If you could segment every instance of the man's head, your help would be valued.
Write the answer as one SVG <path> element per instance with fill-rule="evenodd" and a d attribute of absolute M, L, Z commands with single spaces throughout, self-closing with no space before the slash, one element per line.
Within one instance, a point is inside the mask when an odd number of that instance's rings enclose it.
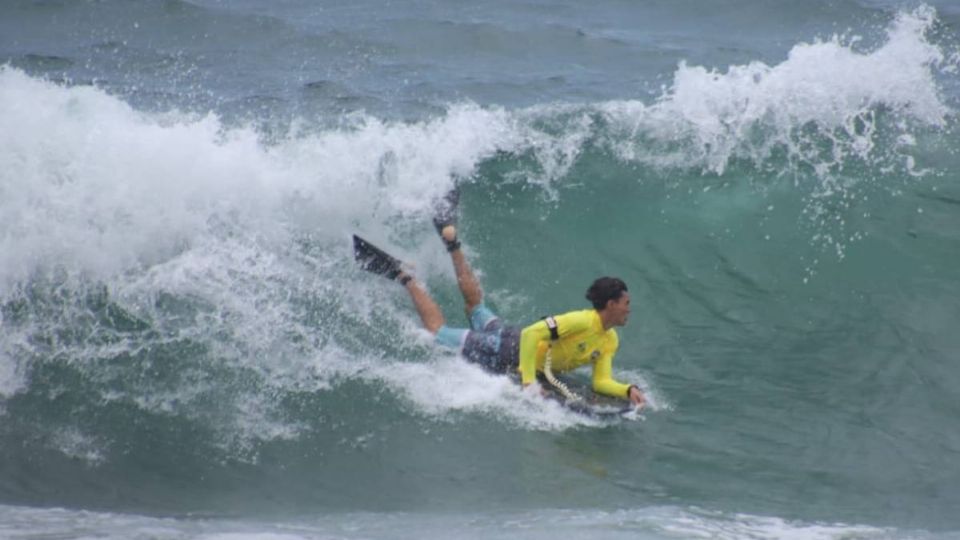
<path fill-rule="evenodd" d="M 621 326 L 625 324 L 630 311 L 630 299 L 626 284 L 621 279 L 612 277 L 602 277 L 595 280 L 586 292 L 586 297 L 600 314 L 604 321 L 606 327 Z"/>

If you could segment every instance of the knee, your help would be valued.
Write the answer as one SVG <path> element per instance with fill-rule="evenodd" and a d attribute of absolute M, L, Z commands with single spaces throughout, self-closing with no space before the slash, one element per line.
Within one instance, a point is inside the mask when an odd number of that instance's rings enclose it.
<path fill-rule="evenodd" d="M 465 341 L 468 330 L 460 328 L 452 328 L 445 326 L 443 326 L 433 335 L 436 343 L 442 346 L 457 349 L 461 349 L 464 341 Z"/>
<path fill-rule="evenodd" d="M 432 334 L 436 336 L 439 331 L 445 324 L 445 320 L 441 317 L 438 319 L 426 322 L 425 325 L 426 329 Z"/>

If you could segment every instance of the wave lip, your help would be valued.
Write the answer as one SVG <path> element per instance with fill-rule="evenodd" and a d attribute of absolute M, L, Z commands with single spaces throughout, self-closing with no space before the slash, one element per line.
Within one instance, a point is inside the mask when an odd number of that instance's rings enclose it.
<path fill-rule="evenodd" d="M 842 163 L 846 155 L 869 159 L 876 135 L 875 110 L 882 109 L 924 126 L 943 127 L 952 111 L 942 99 L 936 77 L 938 71 L 952 71 L 957 68 L 927 36 L 936 21 L 935 9 L 924 5 L 912 11 L 898 13 L 886 32 L 886 41 L 874 50 L 861 52 L 856 49 L 862 38 L 834 36 L 830 39 L 795 45 L 782 63 L 771 66 L 758 61 L 729 67 L 726 72 L 680 63 L 672 84 L 654 105 L 646 106 L 637 102 L 615 102 L 602 107 L 608 120 L 632 137 L 659 146 L 655 151 L 621 141 L 616 146 L 621 157 L 661 166 L 687 168 L 694 165 L 721 176 L 732 159 L 745 158 L 761 163 L 782 147 L 800 161 L 816 166 Z M 838 145 L 826 164 L 823 157 L 806 151 L 803 130 L 811 126 Z M 669 145 L 682 142 L 682 152 L 669 152 Z"/>
<path fill-rule="evenodd" d="M 355 228 L 372 228 L 389 237 L 393 220 L 428 215 L 431 200 L 445 192 L 454 177 L 470 178 L 482 165 L 503 154 L 533 163 L 503 174 L 503 179 L 549 187 L 566 176 L 584 153 L 599 145 L 626 162 L 723 174 L 733 161 L 742 158 L 783 175 L 813 170 L 825 193 L 836 186 L 836 171 L 860 162 L 922 174 L 909 151 L 918 143 L 914 126 L 940 128 L 952 113 L 941 97 L 935 73 L 957 67 L 927 37 L 937 18 L 934 9 L 926 6 L 897 14 L 880 45 L 868 52 L 857 51 L 858 38 L 834 38 L 794 46 L 785 61 L 771 67 L 758 61 L 720 71 L 681 63 L 672 84 L 654 104 L 626 101 L 580 106 L 540 106 L 517 111 L 453 104 L 443 117 L 416 123 L 388 123 L 362 114 L 350 117 L 341 128 L 303 135 L 294 133 L 267 146 L 252 129 L 225 127 L 215 116 L 147 115 L 96 88 L 66 88 L 28 77 L 14 68 L 0 68 L 0 113 L 9 127 L 0 134 L 0 292 L 30 276 L 37 268 L 61 263 L 102 278 L 167 260 L 208 235 L 215 223 L 231 223 L 256 234 L 284 237 L 305 227 L 335 237 Z"/>

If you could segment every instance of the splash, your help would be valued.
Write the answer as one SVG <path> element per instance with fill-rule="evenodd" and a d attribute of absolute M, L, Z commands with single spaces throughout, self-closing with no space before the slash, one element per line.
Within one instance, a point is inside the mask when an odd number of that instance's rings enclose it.
<path fill-rule="evenodd" d="M 0 113 L 5 119 L 0 156 L 2 252 L 0 283 L 4 292 L 39 268 L 59 265 L 102 278 L 168 261 L 205 237 L 236 228 L 280 243 L 287 237 L 283 225 L 294 219 L 330 237 L 342 234 L 359 219 L 369 218 L 371 206 L 385 220 L 427 209 L 432 197 L 448 189 L 452 177 L 469 175 L 477 161 L 512 143 L 503 133 L 511 128 L 505 113 L 464 106 L 443 119 L 418 125 L 388 125 L 371 118 L 358 119 L 352 128 L 284 142 L 272 148 L 261 144 L 253 129 L 226 128 L 212 115 L 200 118 L 174 114 L 156 117 L 140 113 L 101 90 L 84 87 L 66 88 L 31 78 L 10 67 L 0 70 Z"/>
<path fill-rule="evenodd" d="M 636 102 L 615 102 L 602 107 L 606 120 L 618 128 L 612 144 L 622 159 L 641 161 L 657 167 L 683 168 L 700 167 L 705 172 L 722 175 L 734 159 L 748 159 L 761 168 L 782 164 L 774 158 L 783 152 L 789 163 L 784 174 L 806 168 L 814 170 L 828 191 L 830 175 L 858 160 L 884 159 L 878 146 L 880 116 L 893 115 L 899 120 L 892 126 L 900 131 L 899 144 L 909 146 L 914 139 L 908 133 L 909 125 L 944 127 L 951 110 L 941 99 L 935 75 L 956 68 L 937 45 L 926 39 L 936 20 L 934 9 L 924 5 L 912 12 L 899 12 L 886 33 L 886 42 L 871 51 L 859 51 L 857 45 L 863 38 L 839 36 L 794 46 L 782 63 L 771 66 L 758 61 L 728 68 L 726 72 L 681 63 L 670 86 L 654 105 Z M 903 169 L 914 170 L 906 156 L 900 156 Z"/>
<path fill-rule="evenodd" d="M 717 70 L 681 63 L 668 90 L 651 106 L 634 100 L 591 106 L 541 106 L 514 112 L 465 104 L 452 106 L 443 117 L 414 124 L 388 123 L 362 114 L 348 118 L 341 129 L 288 137 L 266 146 L 253 129 L 225 127 L 215 116 L 146 115 L 94 87 L 67 88 L 31 78 L 11 67 L 0 69 L 0 111 L 7 127 L 0 135 L 0 294 L 40 269 L 61 266 L 100 279 L 169 261 L 205 238 L 237 230 L 266 244 L 284 244 L 305 231 L 330 243 L 358 227 L 374 237 L 394 237 L 398 221 L 425 221 L 431 202 L 448 189 L 455 178 L 470 178 L 481 163 L 503 154 L 531 160 L 504 174 L 506 179 L 551 188 L 565 179 L 583 152 L 595 144 L 630 162 L 723 175 L 731 165 L 744 160 L 800 184 L 808 183 L 809 220 L 822 222 L 827 200 L 836 201 L 859 182 L 848 172 L 861 165 L 878 175 L 890 170 L 918 176 L 929 171 L 912 156 L 919 129 L 944 127 L 952 111 L 941 99 L 936 76 L 956 69 L 956 61 L 927 37 L 936 21 L 934 9 L 924 6 L 896 15 L 882 44 L 867 52 L 858 49 L 859 37 L 838 37 L 795 45 L 783 62 L 772 66 L 759 62 Z"/>
<path fill-rule="evenodd" d="M 918 162 L 923 153 L 921 140 L 947 132 L 954 113 L 941 94 L 938 78 L 955 74 L 958 59 L 935 41 L 937 17 L 934 8 L 921 6 L 912 11 L 898 12 L 884 33 L 883 42 L 871 48 L 861 46 L 862 36 L 840 36 L 795 45 L 780 64 L 770 65 L 758 61 L 729 67 L 724 71 L 680 63 L 672 83 L 655 103 L 617 102 L 601 106 L 603 117 L 613 130 L 601 143 L 624 161 L 647 165 L 658 171 L 698 171 L 704 176 L 724 178 L 723 187 L 752 181 L 741 177 L 763 178 L 764 189 L 777 180 L 789 184 L 795 198 L 804 200 L 799 225 L 808 230 L 810 244 L 843 260 L 848 246 L 865 238 L 863 232 L 849 223 L 870 215 L 860 209 L 872 195 L 896 194 L 908 182 L 937 172 L 935 168 Z M 816 273 L 817 260 L 807 267 L 808 278 Z"/>

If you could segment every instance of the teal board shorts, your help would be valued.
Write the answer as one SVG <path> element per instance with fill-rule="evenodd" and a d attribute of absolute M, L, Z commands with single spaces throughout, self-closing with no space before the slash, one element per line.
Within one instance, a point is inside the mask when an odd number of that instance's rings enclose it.
<path fill-rule="evenodd" d="M 518 365 L 520 328 L 513 326 L 505 326 L 497 315 L 490 310 L 485 304 L 481 303 L 473 309 L 469 316 L 470 328 L 452 328 L 445 325 L 438 330 L 435 339 L 438 344 L 455 349 L 469 361 L 495 373 L 507 373 Z"/>

